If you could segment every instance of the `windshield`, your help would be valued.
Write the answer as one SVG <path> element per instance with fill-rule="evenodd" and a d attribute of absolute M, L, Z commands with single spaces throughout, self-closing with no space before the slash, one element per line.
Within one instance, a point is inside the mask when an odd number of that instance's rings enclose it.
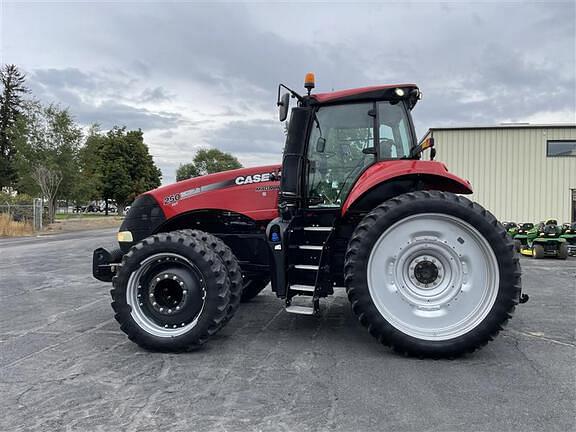
<path fill-rule="evenodd" d="M 348 194 L 356 179 L 366 167 L 375 162 L 375 152 L 381 160 L 407 158 L 414 142 L 406 109 L 402 103 L 377 102 L 377 104 L 371 103 L 350 104 L 322 107 L 317 112 L 317 120 L 314 124 L 308 143 L 308 201 L 310 207 L 339 207 Z M 367 152 L 362 151 L 368 149 L 372 150 Z M 378 139 L 378 145 L 374 142 Z"/>

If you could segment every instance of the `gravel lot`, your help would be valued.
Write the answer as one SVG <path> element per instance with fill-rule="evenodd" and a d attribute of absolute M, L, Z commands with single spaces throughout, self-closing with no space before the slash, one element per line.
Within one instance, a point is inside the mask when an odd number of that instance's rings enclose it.
<path fill-rule="evenodd" d="M 576 261 L 522 259 L 524 288 L 531 297 L 529 304 L 521 305 L 506 331 L 479 353 L 454 361 L 432 361 L 401 358 L 379 344 L 355 321 L 343 291 L 325 302 L 321 318 L 289 315 L 269 290 L 242 307 L 230 325 L 198 352 L 178 355 L 148 353 L 127 340 L 114 320 L 109 304 L 108 285 L 91 278 L 91 251 L 98 246 L 113 246 L 114 230 L 110 229 L 38 238 L 0 240 L 0 431 L 120 430 L 135 431 L 181 430 L 186 431 L 466 431 L 575 431 L 576 393 Z"/>

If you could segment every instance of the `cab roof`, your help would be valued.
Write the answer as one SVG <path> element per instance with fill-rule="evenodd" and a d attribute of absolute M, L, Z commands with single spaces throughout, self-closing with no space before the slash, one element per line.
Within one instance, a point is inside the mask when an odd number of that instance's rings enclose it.
<path fill-rule="evenodd" d="M 390 84 L 388 85 L 372 86 L 352 89 L 342 90 L 331 92 L 312 94 L 309 97 L 318 104 L 328 104 L 340 102 L 347 102 L 373 100 L 381 100 L 395 97 L 394 90 L 401 87 L 407 95 L 414 89 L 418 90 L 418 87 L 414 84 Z"/>

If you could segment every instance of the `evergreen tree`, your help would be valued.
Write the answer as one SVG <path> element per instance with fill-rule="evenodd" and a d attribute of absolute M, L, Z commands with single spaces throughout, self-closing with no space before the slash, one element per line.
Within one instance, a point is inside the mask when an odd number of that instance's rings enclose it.
<path fill-rule="evenodd" d="M 0 69 L 0 82 L 2 86 L 0 96 L 0 190 L 5 187 L 12 186 L 17 179 L 17 171 L 15 165 L 16 152 L 15 137 L 15 129 L 18 119 L 21 115 L 22 106 L 24 101 L 22 96 L 29 91 L 25 86 L 25 75 L 19 71 L 15 65 L 6 65 Z"/>

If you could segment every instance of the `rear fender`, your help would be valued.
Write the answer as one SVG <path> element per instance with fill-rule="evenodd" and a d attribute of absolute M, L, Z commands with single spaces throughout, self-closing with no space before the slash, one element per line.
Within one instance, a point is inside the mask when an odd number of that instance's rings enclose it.
<path fill-rule="evenodd" d="M 342 216 L 350 210 L 369 210 L 384 201 L 400 194 L 415 190 L 425 189 L 430 190 L 439 190 L 462 194 L 472 194 L 472 188 L 469 182 L 449 172 L 443 163 L 431 161 L 399 160 L 380 162 L 369 167 L 359 178 L 349 194 L 342 208 Z"/>

